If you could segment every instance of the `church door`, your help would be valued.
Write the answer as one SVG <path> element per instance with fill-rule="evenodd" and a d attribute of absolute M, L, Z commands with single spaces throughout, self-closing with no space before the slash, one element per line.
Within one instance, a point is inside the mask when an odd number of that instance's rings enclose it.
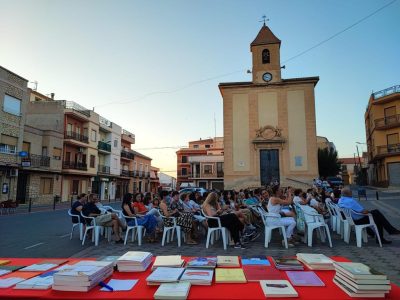
<path fill-rule="evenodd" d="M 260 150 L 260 173 L 261 185 L 264 186 L 268 185 L 276 181 L 279 182 L 280 178 L 279 163 L 279 150 L 275 149 L 270 149 L 272 150 Z"/>

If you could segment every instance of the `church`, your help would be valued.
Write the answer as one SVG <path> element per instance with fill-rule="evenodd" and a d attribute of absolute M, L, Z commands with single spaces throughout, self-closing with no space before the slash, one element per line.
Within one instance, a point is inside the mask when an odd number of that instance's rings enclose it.
<path fill-rule="evenodd" d="M 280 50 L 281 42 L 265 23 L 250 46 L 250 50 L 252 54 L 252 82 L 228 82 L 219 84 L 219 89 L 223 99 L 224 151 L 224 189 L 235 189 L 264 186 L 278 181 L 283 186 L 303 187 L 318 176 L 318 169 L 314 89 L 320 77 L 308 77 L 283 79 L 281 75 Z"/>

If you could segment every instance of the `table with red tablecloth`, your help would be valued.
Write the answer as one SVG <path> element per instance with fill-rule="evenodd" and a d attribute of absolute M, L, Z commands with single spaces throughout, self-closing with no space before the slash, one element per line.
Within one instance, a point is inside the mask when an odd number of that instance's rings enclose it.
<path fill-rule="evenodd" d="M 151 272 L 151 268 L 144 272 L 132 273 L 115 272 L 110 278 L 117 279 L 137 279 L 139 280 L 132 290 L 128 291 L 122 291 L 106 292 L 100 291 L 100 287 L 97 287 L 88 292 L 70 292 L 47 290 L 22 290 L 10 288 L 4 289 L 0 289 L 0 299 L 83 299 L 153 299 L 158 286 L 147 286 L 146 279 Z M 192 285 L 187 299 L 266 299 L 258 282 L 254 282 L 238 284 L 225 284 L 213 282 L 211 286 L 200 286 Z M 342 299 L 352 299 L 334 284 L 332 280 L 336 271 L 315 271 L 320 278 L 325 283 L 325 287 L 294 287 L 300 296 L 297 299 L 333 300 Z M 41 258 L 3 258 L 11 261 L 10 265 L 31 265 L 44 259 Z M 392 289 L 385 299 L 400 299 L 400 288 L 392 283 Z M 342 257 L 331 257 L 336 261 L 349 261 Z M 84 259 L 68 259 L 68 263 L 74 263 Z M 370 298 L 356 298 L 359 299 L 372 299 Z M 285 271 L 281 271 L 284 275 L 286 277 Z M 279 298 L 282 299 L 290 299 L 288 298 Z"/>

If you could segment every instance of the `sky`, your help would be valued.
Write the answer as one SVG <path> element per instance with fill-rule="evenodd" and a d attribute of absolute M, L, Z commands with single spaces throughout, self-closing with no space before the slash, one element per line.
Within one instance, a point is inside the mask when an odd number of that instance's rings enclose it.
<path fill-rule="evenodd" d="M 250 46 L 262 25 L 261 18 L 264 14 L 270 20 L 266 23 L 281 41 L 281 64 L 287 66 L 282 71 L 282 78 L 320 76 L 320 81 L 315 88 L 317 135 L 325 136 L 336 145 L 340 157 L 352 157 L 356 150 L 356 142 L 365 142 L 364 112 L 372 91 L 377 91 L 400 84 L 400 0 L 325 43 L 294 59 L 287 60 L 325 40 L 372 13 L 393 0 L 314 0 L 256 1 L 212 0 L 84 1 L 32 0 L 10 1 L 0 0 L 0 65 L 33 82 L 38 81 L 38 91 L 44 94 L 55 93 L 55 98 L 75 101 L 135 134 L 137 143 L 132 148 L 153 158 L 152 165 L 171 175 L 176 175 L 176 147 L 187 146 L 188 141 L 223 135 L 222 100 L 218 87 L 219 82 L 250 81 L 252 76 L 245 71 L 252 68 Z M 361 152 L 366 150 L 366 145 L 359 145 Z"/>

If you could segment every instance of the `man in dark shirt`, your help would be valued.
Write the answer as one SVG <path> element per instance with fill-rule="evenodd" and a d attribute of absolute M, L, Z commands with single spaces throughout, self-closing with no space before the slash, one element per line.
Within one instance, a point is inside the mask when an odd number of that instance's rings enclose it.
<path fill-rule="evenodd" d="M 83 218 L 80 214 L 80 213 L 82 210 L 84 204 L 85 204 L 87 200 L 87 196 L 84 192 L 77 197 L 77 199 L 73 204 L 71 208 L 71 214 L 79 216 L 79 223 L 85 223 Z M 72 222 L 74 223 L 78 223 L 77 218 L 73 217 L 72 218 Z"/>
<path fill-rule="evenodd" d="M 112 227 L 116 239 L 116 243 L 123 243 L 124 241 L 120 235 L 120 228 L 123 226 L 117 215 L 114 213 L 110 213 L 102 214 L 99 208 L 95 204 L 99 197 L 95 194 L 90 194 L 89 197 L 88 202 L 84 205 L 82 210 L 84 215 L 90 217 L 95 217 L 96 225 L 108 227 Z"/>

